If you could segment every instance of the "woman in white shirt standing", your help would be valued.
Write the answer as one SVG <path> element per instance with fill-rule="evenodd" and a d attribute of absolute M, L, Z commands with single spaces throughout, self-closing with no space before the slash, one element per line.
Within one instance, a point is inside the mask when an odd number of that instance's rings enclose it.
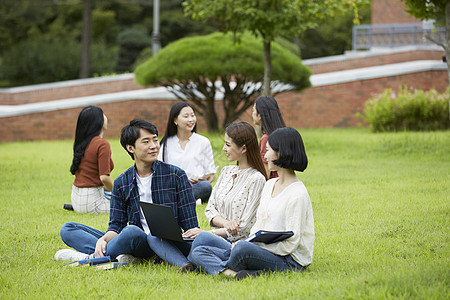
<path fill-rule="evenodd" d="M 227 127 L 225 135 L 225 144 L 223 148 L 230 162 L 236 161 L 238 165 L 227 166 L 223 167 L 221 171 L 217 182 L 214 188 L 208 204 L 205 210 L 205 214 L 210 224 L 214 229 L 207 232 L 198 228 L 193 228 L 184 233 L 184 237 L 190 237 L 195 238 L 191 249 L 195 247 L 198 234 L 204 233 L 230 242 L 234 242 L 242 239 L 248 236 L 253 225 L 256 219 L 256 214 L 262 190 L 267 179 L 265 169 L 259 151 L 257 138 L 253 127 L 249 124 L 245 122 L 234 123 Z M 181 271 L 190 270 L 195 267 L 191 264 L 182 267 Z"/>
<path fill-rule="evenodd" d="M 312 263 L 314 236 L 314 223 L 311 202 L 307 191 L 303 183 L 297 178 L 295 171 L 305 171 L 308 162 L 302 139 L 297 130 L 287 127 L 275 130 L 269 137 L 265 156 L 268 162 L 269 171 L 278 171 L 279 178 L 274 178 L 267 181 L 263 189 L 255 223 L 252 228 L 250 235 L 260 230 L 277 231 L 293 231 L 294 235 L 288 239 L 270 244 L 241 241 L 234 244 L 209 234 L 200 234 L 194 242 L 188 260 L 194 264 L 202 266 L 202 271 L 213 275 L 221 273 L 239 280 L 251 276 L 257 276 L 266 271 L 281 271 L 288 270 L 299 271 L 304 269 Z"/>
<path fill-rule="evenodd" d="M 162 149 L 158 156 L 159 160 L 178 166 L 185 171 L 192 186 L 195 199 L 201 199 L 202 202 L 207 202 L 211 194 L 212 188 L 211 182 L 214 180 L 216 171 L 211 143 L 209 139 L 196 133 L 197 122 L 195 113 L 192 106 L 185 102 L 178 102 L 173 105 L 170 111 L 166 131 L 161 143 Z"/>

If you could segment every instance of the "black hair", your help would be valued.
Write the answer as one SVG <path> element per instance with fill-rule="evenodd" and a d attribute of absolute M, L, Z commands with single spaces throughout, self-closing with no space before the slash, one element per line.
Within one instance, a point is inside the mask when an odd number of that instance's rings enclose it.
<path fill-rule="evenodd" d="M 269 96 L 260 96 L 255 100 L 256 112 L 260 115 L 261 119 L 261 131 L 269 135 L 274 131 L 279 128 L 285 127 L 286 126 L 276 101 L 273 97 Z"/>
<path fill-rule="evenodd" d="M 158 135 L 157 127 L 153 124 L 149 122 L 142 119 L 137 118 L 130 121 L 129 125 L 124 126 L 121 131 L 120 143 L 134 161 L 134 155 L 128 151 L 126 146 L 129 145 L 135 146 L 135 142 L 140 136 L 140 129 L 146 130 L 152 134 Z"/>
<path fill-rule="evenodd" d="M 102 109 L 96 106 L 91 105 L 83 108 L 79 114 L 78 117 L 76 126 L 75 137 L 73 148 L 73 160 L 70 169 L 71 174 L 75 175 L 76 171 L 77 171 L 83 157 L 86 149 L 89 144 L 94 137 L 100 135 L 104 124 L 104 115 Z"/>
<path fill-rule="evenodd" d="M 183 108 L 188 107 L 192 108 L 193 109 L 195 115 L 195 111 L 193 107 L 189 103 L 185 102 L 176 102 L 171 108 L 169 115 L 165 133 L 163 139 L 162 137 L 161 144 L 163 145 L 162 154 L 162 160 L 165 161 L 166 144 L 168 144 L 166 142 L 168 138 L 177 134 L 177 125 L 175 125 L 174 121 L 178 116 Z M 192 131 L 192 132 L 196 132 L 197 128 L 197 123 L 196 123 Z"/>
<path fill-rule="evenodd" d="M 229 125 L 226 129 L 226 133 L 238 147 L 246 146 L 247 154 L 247 159 L 250 166 L 262 173 L 267 181 L 267 176 L 265 168 L 263 163 L 258 145 L 258 140 L 254 128 L 249 124 L 245 122 L 237 122 Z"/>
<path fill-rule="evenodd" d="M 269 145 L 273 150 L 278 152 L 278 159 L 273 161 L 274 164 L 282 168 L 294 170 L 302 172 L 307 168 L 308 161 L 304 145 L 302 138 L 300 134 L 296 129 L 290 127 L 286 127 L 275 130 L 269 137 L 268 140 Z"/>

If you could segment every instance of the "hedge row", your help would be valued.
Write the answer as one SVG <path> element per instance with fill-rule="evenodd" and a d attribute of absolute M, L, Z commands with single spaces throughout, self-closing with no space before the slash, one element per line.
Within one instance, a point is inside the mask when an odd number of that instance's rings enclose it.
<path fill-rule="evenodd" d="M 426 92 L 422 90 L 411 90 L 406 87 L 400 87 L 397 94 L 391 89 L 387 89 L 379 96 L 373 97 L 366 101 L 363 113 L 357 115 L 370 124 L 372 131 L 376 132 L 412 130 L 419 131 L 442 130 L 450 128 L 449 111 L 449 89 L 443 95 L 432 89 Z"/>

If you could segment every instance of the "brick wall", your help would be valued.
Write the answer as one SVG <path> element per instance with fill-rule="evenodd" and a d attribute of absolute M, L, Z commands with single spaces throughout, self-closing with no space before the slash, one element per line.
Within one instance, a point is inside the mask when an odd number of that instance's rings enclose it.
<path fill-rule="evenodd" d="M 317 74 L 331 72 L 360 68 L 389 64 L 419 60 L 441 60 L 445 54 L 445 50 L 413 50 L 409 51 L 404 51 L 396 53 L 382 54 L 344 59 L 337 61 L 326 61 L 322 63 L 311 63 L 306 65 L 312 70 L 313 74 Z"/>
<path fill-rule="evenodd" d="M 0 118 L 0 142 L 50 140 L 73 139 L 78 115 L 82 108 L 64 109 L 63 110 L 44 112 L 11 117 Z M 151 122 L 157 126 L 160 135 L 164 134 L 167 119 L 171 106 L 178 101 L 172 100 L 132 100 L 98 105 L 108 117 L 108 129 L 104 137 L 119 137 L 121 128 L 134 118 L 142 118 Z M 220 120 L 223 120 L 223 112 L 221 109 L 221 102 L 217 101 L 216 106 Z M 206 122 L 200 117 L 198 121 L 198 126 L 200 130 L 206 130 Z"/>
<path fill-rule="evenodd" d="M 16 105 L 63 99 L 110 93 L 129 91 L 143 88 L 136 84 L 133 78 L 129 78 L 118 80 L 112 77 L 111 80 L 105 79 L 105 81 L 97 82 L 95 80 L 85 80 L 86 83 L 80 84 L 74 79 L 73 84 L 67 83 L 63 86 L 44 88 L 40 87 L 45 85 L 37 85 L 39 89 L 16 92 L 15 93 L 5 92 L 6 89 L 0 89 L 0 105 Z M 395 53 L 380 53 L 359 57 L 352 57 L 344 58 L 340 60 L 308 63 L 307 66 L 312 69 L 313 74 L 318 74 L 373 66 L 418 60 L 441 60 L 445 53 L 443 50 L 412 50 L 408 51 L 403 51 Z M 313 62 L 318 60 L 309 60 Z"/>
<path fill-rule="evenodd" d="M 385 24 L 415 23 L 421 22 L 421 20 L 411 16 L 404 10 L 405 6 L 405 3 L 398 0 L 372 0 L 371 21 L 372 25 Z"/>
<path fill-rule="evenodd" d="M 42 88 L 26 91 L 13 93 L 3 92 L 0 89 L 0 105 L 15 105 L 62 99 L 89 96 L 110 93 L 127 91 L 141 89 L 142 87 L 136 84 L 134 78 L 117 80 L 98 82 L 86 80 L 87 83 L 83 84 L 76 84 L 57 87 Z"/>
<path fill-rule="evenodd" d="M 288 126 L 300 128 L 325 127 L 348 127 L 355 126 L 362 121 L 355 117 L 355 113 L 362 111 L 364 101 L 387 88 L 397 89 L 401 85 L 407 85 L 426 90 L 434 87 L 443 93 L 448 85 L 447 70 L 444 71 L 428 71 L 382 78 L 356 81 L 342 84 L 322 86 L 311 88 L 301 92 L 287 92 L 276 96 L 282 113 Z M 77 118 L 80 108 L 40 113 L 19 116 L 0 118 L 0 142 L 5 142 L 17 140 L 40 140 L 73 139 Z M 109 127 L 105 137 L 119 137 L 120 129 L 133 118 L 138 117 L 148 120 L 155 124 L 163 136 L 170 108 L 175 101 L 171 100 L 137 100 L 111 103 L 99 105 L 109 118 Z M 222 102 L 216 101 L 216 108 L 220 123 L 223 119 Z M 240 120 L 251 122 L 251 108 L 242 115 Z M 203 119 L 199 118 L 199 131 L 205 131 L 206 127 Z"/>
<path fill-rule="evenodd" d="M 448 85 L 448 77 L 446 71 L 434 71 L 430 72 L 424 72 L 395 76 L 361 81 L 355 81 L 343 84 L 322 86 L 306 90 L 300 93 L 288 92 L 275 98 L 280 106 L 287 125 L 298 128 L 342 127 L 353 127 L 363 122 L 354 115 L 358 112 L 362 112 L 364 102 L 369 98 L 381 93 L 387 88 L 391 88 L 396 92 L 399 86 L 404 85 L 413 86 L 418 89 L 428 90 L 434 87 L 440 92 L 444 92 Z"/>

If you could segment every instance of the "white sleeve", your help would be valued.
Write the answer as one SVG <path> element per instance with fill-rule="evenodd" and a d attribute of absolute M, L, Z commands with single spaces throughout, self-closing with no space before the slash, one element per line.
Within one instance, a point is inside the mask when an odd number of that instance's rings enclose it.
<path fill-rule="evenodd" d="M 161 144 L 159 153 L 158 154 L 158 158 L 157 159 L 161 161 L 163 161 L 162 157 L 163 151 L 163 145 Z"/>

